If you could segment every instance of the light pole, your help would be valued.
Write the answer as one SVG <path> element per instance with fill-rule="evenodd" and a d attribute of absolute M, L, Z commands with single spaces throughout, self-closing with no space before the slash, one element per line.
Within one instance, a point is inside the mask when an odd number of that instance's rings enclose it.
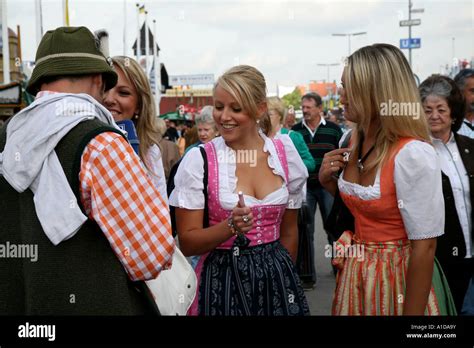
<path fill-rule="evenodd" d="M 454 60 L 455 56 L 455 37 L 452 37 L 452 57 Z"/>
<path fill-rule="evenodd" d="M 350 56 L 351 52 L 351 36 L 357 36 L 367 34 L 367 32 L 356 32 L 354 33 L 345 33 L 347 34 L 339 33 L 333 33 L 332 36 L 347 36 L 348 38 L 348 56 Z"/>
<path fill-rule="evenodd" d="M 408 20 L 404 20 L 400 21 L 400 26 L 408 26 L 409 32 L 408 43 L 408 47 L 409 55 L 408 55 L 410 67 L 412 66 L 412 49 L 415 48 L 419 48 L 420 46 L 416 47 L 412 47 L 412 26 L 416 26 L 421 24 L 421 19 L 412 19 L 412 14 L 415 13 L 424 13 L 424 8 L 412 9 L 413 5 L 412 0 L 408 0 Z"/>
<path fill-rule="evenodd" d="M 323 63 L 319 64 L 320 63 L 316 64 L 319 66 L 323 66 L 327 67 L 327 83 L 331 82 L 329 81 L 330 75 L 330 67 L 333 66 L 337 66 L 341 63 L 337 63 L 321 64 Z"/>

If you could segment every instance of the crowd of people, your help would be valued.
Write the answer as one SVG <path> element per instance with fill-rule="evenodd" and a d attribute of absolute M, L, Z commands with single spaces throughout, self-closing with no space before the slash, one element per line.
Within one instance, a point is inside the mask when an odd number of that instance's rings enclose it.
<path fill-rule="evenodd" d="M 0 259 L 0 313 L 10 315 L 127 315 L 160 314 L 146 283 L 168 268 L 177 247 L 187 257 L 197 276 L 197 291 L 187 315 L 216 316 L 302 316 L 311 314 L 304 291 L 316 288 L 315 233 L 324 233 L 334 252 L 329 262 L 334 266 L 335 286 L 332 315 L 474 315 L 473 203 L 474 179 L 474 70 L 464 69 L 454 79 L 434 74 L 417 86 L 409 64 L 400 49 L 384 43 L 363 47 L 349 56 L 341 78 L 343 114 L 331 111 L 324 118 L 322 98 L 316 93 L 307 93 L 301 98 L 302 119 L 299 123 L 278 97 L 267 97 L 266 79 L 257 68 L 246 65 L 233 66 L 219 77 L 213 89 L 213 105 L 203 107 L 192 126 L 158 118 L 150 84 L 142 68 L 132 57 L 104 57 L 93 34 L 85 27 L 63 27 L 46 32 L 37 50 L 36 65 L 26 90 L 37 99 L 0 128 L 0 243 L 39 246 L 38 262 L 13 257 Z M 319 206 L 324 229 L 316 230 L 315 217 Z M 343 116 L 348 127 L 337 125 Z"/>

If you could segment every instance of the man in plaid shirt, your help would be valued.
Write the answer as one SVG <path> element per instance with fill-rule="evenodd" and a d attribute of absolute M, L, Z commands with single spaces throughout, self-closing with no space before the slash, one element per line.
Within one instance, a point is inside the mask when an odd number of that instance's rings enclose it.
<path fill-rule="evenodd" d="M 155 278 L 163 268 L 168 267 L 175 247 L 171 232 L 169 210 L 165 202 L 149 179 L 137 155 L 117 128 L 110 113 L 100 105 L 104 92 L 116 84 L 117 76 L 99 49 L 96 39 L 86 27 L 63 27 L 46 33 L 38 48 L 35 68 L 27 88 L 28 92 L 36 96 L 35 102 L 15 116 L 0 131 L 0 219 L 4 225 L 0 231 L 0 243 L 38 245 L 38 263 L 25 259 L 0 259 L 0 314 L 81 315 L 134 315 L 154 313 L 156 308 L 142 281 Z"/>

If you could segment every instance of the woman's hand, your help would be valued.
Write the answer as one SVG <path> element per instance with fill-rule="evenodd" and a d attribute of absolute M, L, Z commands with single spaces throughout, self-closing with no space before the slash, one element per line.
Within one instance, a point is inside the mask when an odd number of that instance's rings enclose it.
<path fill-rule="evenodd" d="M 232 211 L 232 219 L 235 229 L 236 227 L 237 232 L 244 233 L 244 234 L 250 231 L 253 227 L 253 215 L 250 208 L 248 207 L 242 207 L 236 206 Z"/>
<path fill-rule="evenodd" d="M 348 162 L 349 158 L 350 148 L 341 148 L 326 153 L 323 158 L 319 172 L 319 180 L 322 186 L 334 196 L 337 187 L 336 180 L 334 176 L 339 170 L 343 169 Z"/>

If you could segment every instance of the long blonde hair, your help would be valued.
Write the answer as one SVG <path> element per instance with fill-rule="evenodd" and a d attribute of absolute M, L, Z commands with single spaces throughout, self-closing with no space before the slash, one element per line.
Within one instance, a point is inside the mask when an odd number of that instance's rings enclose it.
<path fill-rule="evenodd" d="M 375 161 L 366 166 L 366 171 L 379 166 L 387 160 L 393 147 L 400 138 L 408 137 L 423 141 L 430 142 L 428 125 L 423 110 L 413 73 L 403 53 L 397 47 L 387 44 L 376 44 L 359 49 L 348 58 L 345 77 L 345 85 L 346 93 L 351 110 L 357 123 L 353 139 L 355 145 L 353 154 L 358 153 L 358 138 L 367 134 L 371 123 L 376 122 L 380 124 L 379 130 L 376 137 L 375 146 L 377 153 Z M 405 110 L 410 109 L 408 115 L 384 115 L 384 106 L 386 111 L 390 105 L 408 105 Z"/>
<path fill-rule="evenodd" d="M 156 120 L 156 114 L 155 103 L 149 81 L 143 70 L 134 59 L 124 56 L 116 56 L 112 58 L 113 65 L 121 69 L 127 79 L 134 87 L 137 93 L 138 115 L 138 119 L 132 118 L 136 128 L 139 141 L 139 155 L 145 165 L 149 170 L 146 159 L 146 155 L 150 147 L 155 144 L 158 146 L 161 139 L 160 132 Z"/>
<path fill-rule="evenodd" d="M 262 73 L 252 66 L 246 65 L 239 65 L 228 70 L 219 78 L 214 87 L 214 90 L 218 85 L 221 87 L 232 96 L 247 114 L 254 119 L 257 120 L 258 109 L 261 104 L 266 102 L 266 94 L 267 92 L 265 79 Z M 265 111 L 259 121 L 259 126 L 267 136 L 271 130 L 271 122 L 267 111 Z"/>

